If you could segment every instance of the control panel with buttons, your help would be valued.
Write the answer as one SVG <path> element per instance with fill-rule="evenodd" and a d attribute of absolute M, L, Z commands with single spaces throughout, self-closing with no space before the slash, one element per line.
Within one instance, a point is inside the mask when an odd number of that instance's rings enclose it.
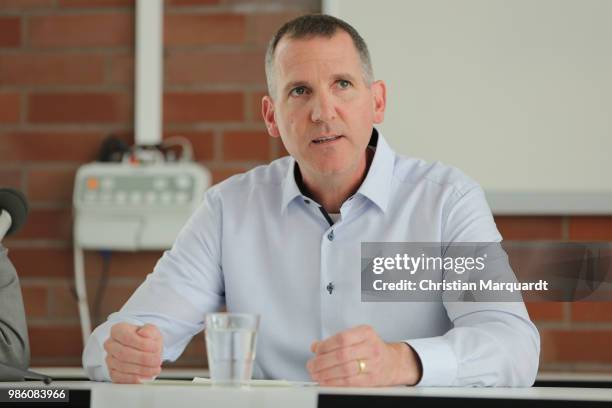
<path fill-rule="evenodd" d="M 170 248 L 180 229 L 198 206 L 206 189 L 210 186 L 210 173 L 203 167 L 191 162 L 179 162 L 177 163 L 161 163 L 138 166 L 129 165 L 124 163 L 93 163 L 82 166 L 76 174 L 73 202 L 75 213 L 75 243 L 84 248 L 128 250 Z"/>

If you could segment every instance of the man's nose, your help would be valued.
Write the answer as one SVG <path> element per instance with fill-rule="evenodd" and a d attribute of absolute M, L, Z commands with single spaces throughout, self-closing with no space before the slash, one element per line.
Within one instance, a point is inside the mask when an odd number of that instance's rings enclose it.
<path fill-rule="evenodd" d="M 314 122 L 330 122 L 336 118 L 336 107 L 332 96 L 328 94 L 324 93 L 319 93 L 312 99 L 313 103 L 311 115 L 311 120 Z"/>

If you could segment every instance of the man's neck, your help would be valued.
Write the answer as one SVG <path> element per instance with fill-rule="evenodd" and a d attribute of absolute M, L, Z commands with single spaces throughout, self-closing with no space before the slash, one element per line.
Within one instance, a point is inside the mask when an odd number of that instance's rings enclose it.
<path fill-rule="evenodd" d="M 325 210 L 329 213 L 339 213 L 341 207 L 344 202 L 357 191 L 365 179 L 374 155 L 372 149 L 366 148 L 364 160 L 360 162 L 358 166 L 354 171 L 332 176 L 310 177 L 307 175 L 302 174 L 301 187 L 308 195 L 322 205 Z"/>

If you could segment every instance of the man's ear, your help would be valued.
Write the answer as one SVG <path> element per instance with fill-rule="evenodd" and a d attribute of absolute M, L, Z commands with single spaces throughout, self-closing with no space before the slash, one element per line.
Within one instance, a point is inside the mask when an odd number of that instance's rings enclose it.
<path fill-rule="evenodd" d="M 279 137 L 280 135 L 276 121 L 274 112 L 275 112 L 273 100 L 270 96 L 267 95 L 262 98 L 262 115 L 268 132 L 271 137 Z"/>
<path fill-rule="evenodd" d="M 386 86 L 383 80 L 378 80 L 373 83 L 371 88 L 372 90 L 374 113 L 374 123 L 379 124 L 383 122 L 386 105 Z"/>

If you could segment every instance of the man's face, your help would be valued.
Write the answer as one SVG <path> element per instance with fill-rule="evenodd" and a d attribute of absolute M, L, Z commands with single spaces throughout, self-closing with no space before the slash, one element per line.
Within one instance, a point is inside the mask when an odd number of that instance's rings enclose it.
<path fill-rule="evenodd" d="M 385 108 L 385 87 L 381 80 L 370 85 L 366 83 L 359 55 L 349 35 L 341 30 L 330 38 L 318 37 L 306 39 L 282 39 L 276 48 L 274 65 L 275 95 L 263 97 L 262 110 L 270 136 L 281 138 L 287 150 L 297 161 L 304 176 L 318 178 L 322 176 L 351 175 L 365 170 L 365 151 L 371 135 L 373 124 L 382 122 Z"/>

